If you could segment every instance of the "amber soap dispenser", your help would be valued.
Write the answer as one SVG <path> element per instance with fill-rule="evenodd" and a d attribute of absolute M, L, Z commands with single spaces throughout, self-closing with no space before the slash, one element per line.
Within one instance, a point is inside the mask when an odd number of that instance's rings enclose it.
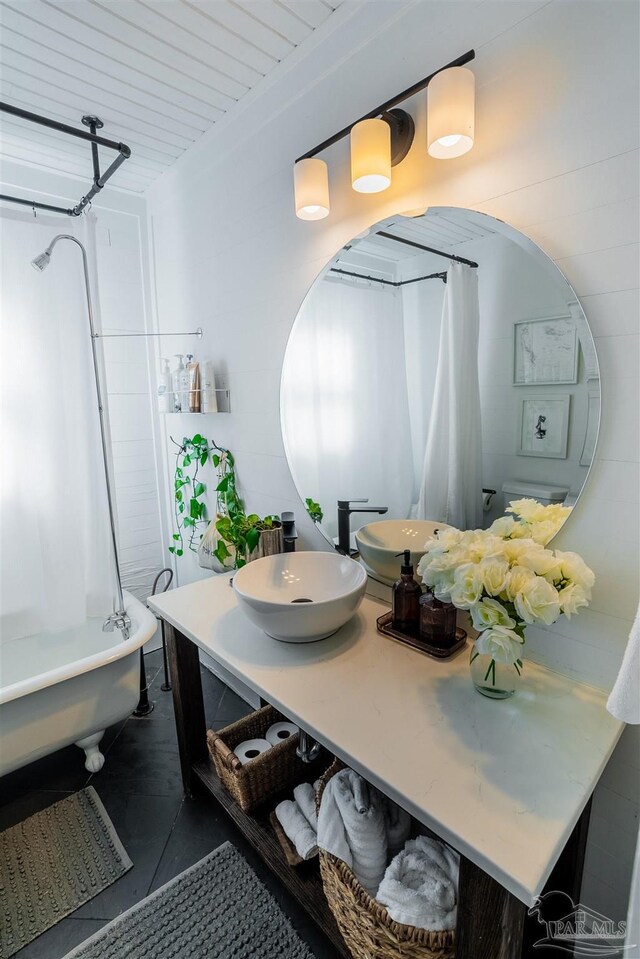
<path fill-rule="evenodd" d="M 405 550 L 397 556 L 403 556 L 400 579 L 395 582 L 392 588 L 392 621 L 394 628 L 407 633 L 416 633 L 418 626 L 422 589 L 414 578 L 414 570 L 411 560 L 410 550 Z"/>

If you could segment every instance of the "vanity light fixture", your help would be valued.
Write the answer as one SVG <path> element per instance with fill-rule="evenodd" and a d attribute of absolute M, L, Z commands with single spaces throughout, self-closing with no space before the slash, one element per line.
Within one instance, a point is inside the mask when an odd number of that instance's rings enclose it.
<path fill-rule="evenodd" d="M 433 157 L 439 159 L 455 158 L 464 154 L 472 148 L 474 140 L 475 114 L 475 77 L 472 71 L 464 67 L 457 67 L 440 72 L 434 77 L 427 90 L 427 119 L 428 153 Z"/>
<path fill-rule="evenodd" d="M 350 136 L 351 168 L 352 187 L 355 191 L 363 193 L 376 193 L 387 189 L 391 183 L 391 131 L 389 125 L 382 119 L 367 119 L 359 122 L 352 128 Z"/>
<path fill-rule="evenodd" d="M 386 102 L 324 141 L 297 159 L 294 165 L 295 214 L 301 219 L 314 220 L 326 217 L 330 210 L 327 164 L 317 156 L 341 139 L 351 136 L 351 179 L 353 190 L 364 193 L 376 193 L 387 189 L 391 182 L 391 169 L 406 157 L 413 142 L 415 130 L 412 115 L 396 106 L 428 87 L 428 117 L 429 153 L 440 158 L 460 156 L 472 148 L 474 133 L 474 76 L 464 65 L 475 58 L 475 51 L 471 50 Z M 431 96 L 431 87 L 435 82 L 435 95 Z"/>
<path fill-rule="evenodd" d="M 330 211 L 328 177 L 328 168 L 326 162 L 317 158 L 305 158 L 296 163 L 294 167 L 294 183 L 296 214 L 300 219 L 309 220 L 317 220 L 328 216 Z"/>

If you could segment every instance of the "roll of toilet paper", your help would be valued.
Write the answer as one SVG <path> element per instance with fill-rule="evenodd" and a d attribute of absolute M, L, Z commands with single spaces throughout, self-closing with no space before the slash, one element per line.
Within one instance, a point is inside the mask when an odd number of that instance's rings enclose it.
<path fill-rule="evenodd" d="M 271 748 L 271 743 L 267 739 L 255 738 L 240 743 L 234 750 L 235 755 L 238 757 L 243 765 L 247 764 L 257 757 Z"/>
<path fill-rule="evenodd" d="M 483 500 L 482 504 L 484 512 L 489 512 L 491 509 L 493 496 L 495 495 L 495 491 L 483 491 Z"/>
<path fill-rule="evenodd" d="M 285 740 L 298 733 L 298 727 L 293 723 L 285 721 L 281 721 L 271 725 L 267 730 L 265 734 L 266 739 L 271 745 L 275 745 Z"/>

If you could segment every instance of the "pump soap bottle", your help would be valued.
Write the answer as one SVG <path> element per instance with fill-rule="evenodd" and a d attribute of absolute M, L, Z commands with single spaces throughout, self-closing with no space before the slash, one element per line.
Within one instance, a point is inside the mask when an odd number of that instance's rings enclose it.
<path fill-rule="evenodd" d="M 169 359 L 162 359 L 163 366 L 158 379 L 157 396 L 158 394 L 158 409 L 161 414 L 169 413 L 174 411 L 174 403 L 172 393 L 172 381 L 169 363 Z"/>
<path fill-rule="evenodd" d="M 422 591 L 420 586 L 414 579 L 414 568 L 411 562 L 411 551 L 407 549 L 397 556 L 403 555 L 403 563 L 401 567 L 401 578 L 394 583 L 392 590 L 392 621 L 393 627 L 403 632 L 413 633 L 417 631 L 420 609 L 419 604 Z"/>
<path fill-rule="evenodd" d="M 181 412 L 183 408 L 182 403 L 182 395 L 184 375 L 186 371 L 183 362 L 183 354 L 174 354 L 178 360 L 178 364 L 172 373 L 172 385 L 174 408 L 174 412 Z M 189 409 L 186 404 L 184 410 Z"/>

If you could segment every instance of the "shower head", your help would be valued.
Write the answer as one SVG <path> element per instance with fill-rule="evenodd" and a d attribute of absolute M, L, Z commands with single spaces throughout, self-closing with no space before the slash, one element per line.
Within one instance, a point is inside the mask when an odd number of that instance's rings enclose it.
<path fill-rule="evenodd" d="M 44 271 L 49 264 L 51 259 L 51 254 L 49 249 L 34 258 L 31 262 L 33 268 L 40 272 Z"/>
<path fill-rule="evenodd" d="M 67 239 L 72 241 L 76 244 L 81 247 L 84 256 L 84 248 L 78 239 L 71 235 L 63 234 L 59 234 L 54 237 L 51 242 L 45 250 L 31 261 L 33 268 L 39 272 L 43 272 L 50 263 L 52 251 L 60 239 Z"/>

